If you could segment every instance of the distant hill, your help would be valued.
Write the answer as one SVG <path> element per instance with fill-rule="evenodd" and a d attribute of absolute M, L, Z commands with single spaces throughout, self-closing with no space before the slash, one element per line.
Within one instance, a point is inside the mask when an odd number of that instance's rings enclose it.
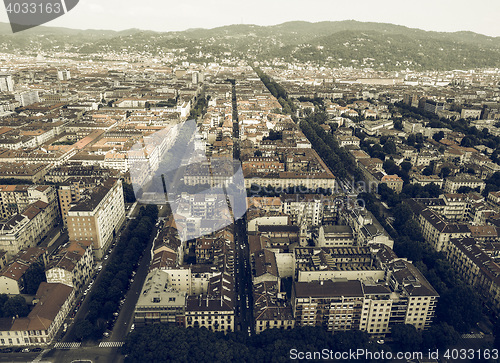
<path fill-rule="evenodd" d="M 104 30 L 79 30 L 63 28 L 39 27 L 12 35 L 9 24 L 0 23 L 0 45 L 4 51 L 33 54 L 43 50 L 47 51 L 55 47 L 84 55 L 97 53 L 122 52 L 124 48 L 153 55 L 160 55 L 181 49 L 190 61 L 216 61 L 228 56 L 255 61 L 272 61 L 307 62 L 332 67 L 344 66 L 367 67 L 386 70 L 408 69 L 421 70 L 440 70 L 500 67 L 500 39 L 466 31 L 450 33 L 425 31 L 391 24 L 350 21 L 308 23 L 301 21 L 289 22 L 273 26 L 233 25 L 209 29 L 191 29 L 179 32 L 157 32 L 132 29 L 119 32 Z"/>

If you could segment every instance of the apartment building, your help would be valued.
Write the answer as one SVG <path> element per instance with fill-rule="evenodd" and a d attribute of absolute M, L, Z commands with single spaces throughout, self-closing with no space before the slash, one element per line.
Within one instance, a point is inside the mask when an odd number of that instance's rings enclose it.
<path fill-rule="evenodd" d="M 483 191 L 486 184 L 483 180 L 479 178 L 469 174 L 459 174 L 459 175 L 446 178 L 444 185 L 444 191 L 447 193 L 455 193 L 462 187 L 468 187 L 472 189 L 479 188 L 479 192 Z"/>
<path fill-rule="evenodd" d="M 495 259 L 494 254 L 486 252 L 485 244 L 479 243 L 476 239 L 469 237 L 450 239 L 450 245 L 446 251 L 446 255 L 451 264 L 458 273 L 464 280 L 464 282 L 476 288 L 478 292 L 490 302 L 492 308 L 496 313 L 500 312 L 500 266 Z"/>
<path fill-rule="evenodd" d="M 68 212 L 67 220 L 68 232 L 70 241 L 92 241 L 93 245 L 94 253 L 97 259 L 101 258 L 125 220 L 125 210 L 122 184 L 121 179 L 109 178 L 99 186 L 81 198 Z"/>
<path fill-rule="evenodd" d="M 171 286 L 171 280 L 168 271 L 157 269 L 149 273 L 144 284 L 135 308 L 134 315 L 134 323 L 140 325 L 145 325 L 155 323 L 161 323 L 172 324 L 178 326 L 184 326 L 185 317 L 186 301 L 187 295 L 185 291 L 181 291 Z"/>
<path fill-rule="evenodd" d="M 25 274 L 30 268 L 34 264 L 38 263 L 45 267 L 47 260 L 47 251 L 45 248 L 37 247 L 31 247 L 18 253 L 12 258 L 11 262 L 0 271 L 0 293 L 4 294 L 15 295 L 22 294 L 25 287 Z"/>
<path fill-rule="evenodd" d="M 37 201 L 24 210 L 22 213 L 14 215 L 4 222 L 0 222 L 0 248 L 6 251 L 10 257 L 22 249 L 32 247 L 38 244 L 45 236 L 58 222 L 57 205 L 53 203 L 49 204 L 42 201 Z"/>
<path fill-rule="evenodd" d="M 11 74 L 1 73 L 0 76 L 0 92 L 13 92 L 14 90 L 14 82 Z"/>
<path fill-rule="evenodd" d="M 299 225 L 305 224 L 310 227 L 319 225 L 321 223 L 323 215 L 323 201 L 321 197 L 322 196 L 306 194 L 286 194 L 281 197 L 281 211 L 290 217 L 292 224 Z"/>
<path fill-rule="evenodd" d="M 432 247 L 438 251 L 445 251 L 448 247 L 450 239 L 470 236 L 470 230 L 467 224 L 445 219 L 440 213 L 421 203 L 421 201 L 414 199 L 405 201 L 412 209 L 419 225 L 423 236 L 426 241 L 430 243 Z"/>
<path fill-rule="evenodd" d="M 297 326 L 325 326 L 328 331 L 362 330 L 367 332 L 374 337 L 383 337 L 390 333 L 391 326 L 401 324 L 411 324 L 418 330 L 428 329 L 433 319 L 437 300 L 439 296 L 419 271 L 410 262 L 400 259 L 392 260 L 384 266 L 386 278 L 377 280 L 368 278 L 357 280 L 316 280 L 305 282 L 295 281 L 292 287 L 292 306 Z"/>
<path fill-rule="evenodd" d="M 14 162 L 10 163 L 0 163 L 0 178 L 13 178 L 17 179 L 30 181 L 34 183 L 42 183 L 47 172 L 48 164 L 43 163 L 35 164 L 21 163 Z"/>
<path fill-rule="evenodd" d="M 15 98 L 21 105 L 23 107 L 36 103 L 40 102 L 40 97 L 39 99 L 38 91 L 34 90 L 30 91 L 26 91 L 18 92 L 15 94 Z"/>
<path fill-rule="evenodd" d="M 351 146 L 351 145 L 359 147 L 360 143 L 360 139 L 359 138 L 355 136 L 339 135 L 337 136 L 336 137 L 337 141 L 340 147 Z"/>
<path fill-rule="evenodd" d="M 62 325 L 71 308 L 74 298 L 74 291 L 71 287 L 58 283 L 53 284 L 51 283 L 42 282 L 35 296 L 36 305 L 27 317 L 14 319 L 8 318 L 4 318 L 0 319 L 0 347 L 40 345 L 49 345 L 52 341 Z"/>
<path fill-rule="evenodd" d="M 302 282 L 294 282 L 292 289 L 292 296 L 291 303 L 297 326 L 326 326 L 326 330 L 330 332 L 353 330 L 360 330 L 361 315 L 364 299 L 362 284 L 360 281 L 344 281 L 320 280 L 322 281 Z"/>
<path fill-rule="evenodd" d="M 383 184 L 385 184 L 391 189 L 397 193 L 400 193 L 402 190 L 404 182 L 403 182 L 402 178 L 397 175 L 385 175 L 381 177 L 380 182 Z"/>
<path fill-rule="evenodd" d="M 227 273 L 221 273 L 216 276 L 212 277 L 209 284 L 207 295 L 191 296 L 187 298 L 185 317 L 185 327 L 204 327 L 211 331 L 222 332 L 232 332 L 235 328 L 235 306 L 236 308 L 234 285 L 234 277 Z"/>
<path fill-rule="evenodd" d="M 295 319 L 294 319 L 291 306 L 287 304 L 285 294 L 279 292 L 279 283 L 271 281 L 265 281 L 253 285 L 253 306 L 255 325 L 255 332 L 258 334 L 267 329 L 281 329 L 286 330 L 293 329 L 295 325 Z"/>
<path fill-rule="evenodd" d="M 55 202 L 56 196 L 54 187 L 47 185 L 0 185 L 0 208 L 1 218 L 6 219 L 15 214 L 23 212 L 29 205 L 39 200 L 49 204 L 52 209 L 56 210 L 57 206 Z"/>
<path fill-rule="evenodd" d="M 105 180 L 103 178 L 95 177 L 97 178 L 89 177 L 69 177 L 59 185 L 57 192 L 62 219 L 65 226 L 67 226 L 67 221 L 68 211 L 81 199 L 83 195 L 99 185 Z"/>
<path fill-rule="evenodd" d="M 411 181 L 410 179 L 411 184 L 418 184 L 422 186 L 426 186 L 426 185 L 434 183 L 435 184 L 439 187 L 441 188 L 443 184 L 443 179 L 439 177 L 436 175 L 432 175 L 428 176 L 420 174 L 413 174 L 411 177 Z"/>
<path fill-rule="evenodd" d="M 392 301 L 394 306 L 391 310 L 390 324 L 406 324 L 413 325 L 418 330 L 423 330 L 429 328 L 435 315 L 435 310 L 439 296 L 422 274 L 412 263 L 404 260 L 392 260 L 386 267 L 388 284 L 392 291 L 398 294 L 397 298 Z M 406 311 L 403 317 L 402 311 Z"/>
<path fill-rule="evenodd" d="M 71 287 L 77 291 L 82 287 L 86 285 L 93 271 L 94 259 L 92 251 L 92 241 L 74 241 L 69 243 L 67 247 L 63 248 L 47 266 L 45 271 L 47 283 L 61 283 Z"/>
<path fill-rule="evenodd" d="M 364 209 L 349 209 L 340 215 L 341 223 L 351 227 L 355 237 L 357 246 L 366 246 L 370 244 L 384 244 L 391 248 L 393 247 L 394 242 L 387 232 L 368 210 Z"/>
<path fill-rule="evenodd" d="M 279 274 L 275 254 L 271 251 L 267 249 L 264 249 L 259 251 L 252 255 L 252 259 L 251 264 L 253 268 L 253 274 L 252 279 L 254 284 L 266 281 L 273 281 L 279 284 L 281 280 Z"/>

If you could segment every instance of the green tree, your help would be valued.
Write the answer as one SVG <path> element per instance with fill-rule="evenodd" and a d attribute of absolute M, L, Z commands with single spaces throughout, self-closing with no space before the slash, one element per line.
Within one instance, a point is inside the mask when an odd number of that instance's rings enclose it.
<path fill-rule="evenodd" d="M 45 282 L 46 280 L 45 270 L 43 264 L 38 262 L 31 265 L 26 272 L 24 276 L 24 288 L 23 292 L 27 294 L 31 295 L 35 295 L 41 282 Z"/>
<path fill-rule="evenodd" d="M 480 299 L 471 287 L 459 283 L 454 277 L 448 278 L 450 284 L 456 284 L 458 285 L 439 293 L 441 294 L 440 299 L 436 312 L 437 317 L 439 321 L 445 322 L 454 327 L 458 332 L 463 333 L 471 330 L 482 317 L 482 309 Z M 437 271 L 438 276 L 444 276 L 444 271 Z M 443 265 L 443 269 L 447 269 L 447 265 Z"/>
<path fill-rule="evenodd" d="M 75 338 L 79 341 L 85 340 L 86 339 L 93 335 L 95 328 L 93 324 L 88 320 L 84 320 L 80 321 L 75 324 L 74 331 Z"/>
<path fill-rule="evenodd" d="M 391 336 L 396 344 L 397 344 L 401 351 L 418 351 L 422 343 L 422 337 L 420 333 L 416 329 L 413 325 L 405 324 L 401 324 L 395 325 L 391 328 Z"/>
<path fill-rule="evenodd" d="M 423 175 L 428 176 L 433 175 L 433 167 L 434 166 L 430 165 L 426 167 L 425 167 L 422 172 Z"/>
<path fill-rule="evenodd" d="M 411 208 L 405 203 L 401 203 L 399 204 L 393 208 L 392 213 L 395 217 L 394 226 L 399 228 L 409 221 L 413 216 L 413 212 Z"/>
<path fill-rule="evenodd" d="M 407 173 L 409 173 L 412 168 L 412 164 L 408 161 L 405 161 L 400 164 L 400 168 Z"/>
<path fill-rule="evenodd" d="M 430 328 L 422 333 L 423 347 L 425 349 L 443 349 L 453 345 L 457 343 L 460 338 L 460 334 L 451 326 L 444 322 L 441 323 L 433 324 Z"/>
<path fill-rule="evenodd" d="M 441 168 L 440 175 L 442 178 L 446 178 L 447 177 L 451 174 L 451 170 L 450 168 L 445 166 L 446 167 Z"/>
<path fill-rule="evenodd" d="M 4 303 L 3 308 L 3 313 L 5 317 L 26 317 L 29 313 L 29 308 L 24 298 L 20 294 L 15 296 L 11 297 Z"/>
<path fill-rule="evenodd" d="M 384 144 L 383 149 L 384 153 L 387 154 L 396 154 L 397 150 L 396 149 L 396 145 L 392 139 L 390 139 Z"/>
<path fill-rule="evenodd" d="M 388 159 L 383 163 L 383 167 L 387 174 L 391 175 L 398 174 L 400 171 L 400 169 L 392 159 Z"/>
<path fill-rule="evenodd" d="M 9 300 L 9 298 L 7 294 L 0 294 L 0 317 L 8 317 L 4 315 L 3 308 L 4 304 Z"/>
<path fill-rule="evenodd" d="M 444 138 L 444 136 L 445 136 L 443 131 L 439 131 L 439 132 L 434 134 L 432 137 L 435 141 L 439 142 L 440 140 Z"/>

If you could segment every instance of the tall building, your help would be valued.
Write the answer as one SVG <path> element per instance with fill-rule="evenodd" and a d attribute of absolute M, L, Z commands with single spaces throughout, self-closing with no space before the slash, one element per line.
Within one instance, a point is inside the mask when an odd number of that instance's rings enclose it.
<path fill-rule="evenodd" d="M 36 103 L 40 102 L 38 91 L 26 91 L 15 94 L 15 98 L 21 105 L 23 107 Z"/>
<path fill-rule="evenodd" d="M 96 259 L 102 258 L 104 252 L 107 248 L 125 220 L 125 209 L 122 184 L 121 179 L 109 178 L 99 186 L 80 198 L 79 202 L 68 211 L 67 221 L 67 225 L 70 241 L 83 241 L 88 240 L 93 242 L 93 247 Z"/>
<path fill-rule="evenodd" d="M 11 75 L 9 74 L 0 74 L 0 92 L 13 92 L 14 90 L 14 83 Z"/>
<path fill-rule="evenodd" d="M 425 111 L 437 114 L 440 110 L 441 111 L 445 109 L 445 103 L 443 102 L 439 102 L 432 100 L 426 100 L 423 107 Z"/>
<path fill-rule="evenodd" d="M 58 70 L 58 78 L 59 80 L 64 81 L 71 79 L 70 71 L 68 70 Z"/>
<path fill-rule="evenodd" d="M 200 81 L 199 76 L 200 76 L 199 72 L 193 72 L 192 75 L 192 83 L 194 84 L 198 84 Z"/>
<path fill-rule="evenodd" d="M 99 177 L 69 177 L 64 182 L 59 185 L 58 195 L 60 210 L 64 225 L 67 226 L 67 220 L 68 212 L 73 206 L 77 204 L 85 193 L 90 191 L 92 189 L 101 184 L 104 179 Z"/>

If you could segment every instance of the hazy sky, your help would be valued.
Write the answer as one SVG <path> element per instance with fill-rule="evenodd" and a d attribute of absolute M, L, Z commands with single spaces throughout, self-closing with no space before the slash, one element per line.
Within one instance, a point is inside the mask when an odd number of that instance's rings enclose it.
<path fill-rule="evenodd" d="M 136 28 L 160 31 L 183 30 L 190 28 L 211 28 L 224 25 L 245 23 L 246 24 L 271 25 L 294 20 L 302 20 L 311 22 L 345 20 L 352 19 L 360 21 L 387 22 L 425 30 L 446 31 L 468 30 L 491 36 L 500 36 L 500 0 L 419 0 L 413 1 L 399 0 L 220 0 L 82 0 L 71 12 L 45 25 L 85 29 L 106 29 L 121 30 L 131 28 Z M 8 22 L 5 8 L 0 6 L 0 21 Z"/>

